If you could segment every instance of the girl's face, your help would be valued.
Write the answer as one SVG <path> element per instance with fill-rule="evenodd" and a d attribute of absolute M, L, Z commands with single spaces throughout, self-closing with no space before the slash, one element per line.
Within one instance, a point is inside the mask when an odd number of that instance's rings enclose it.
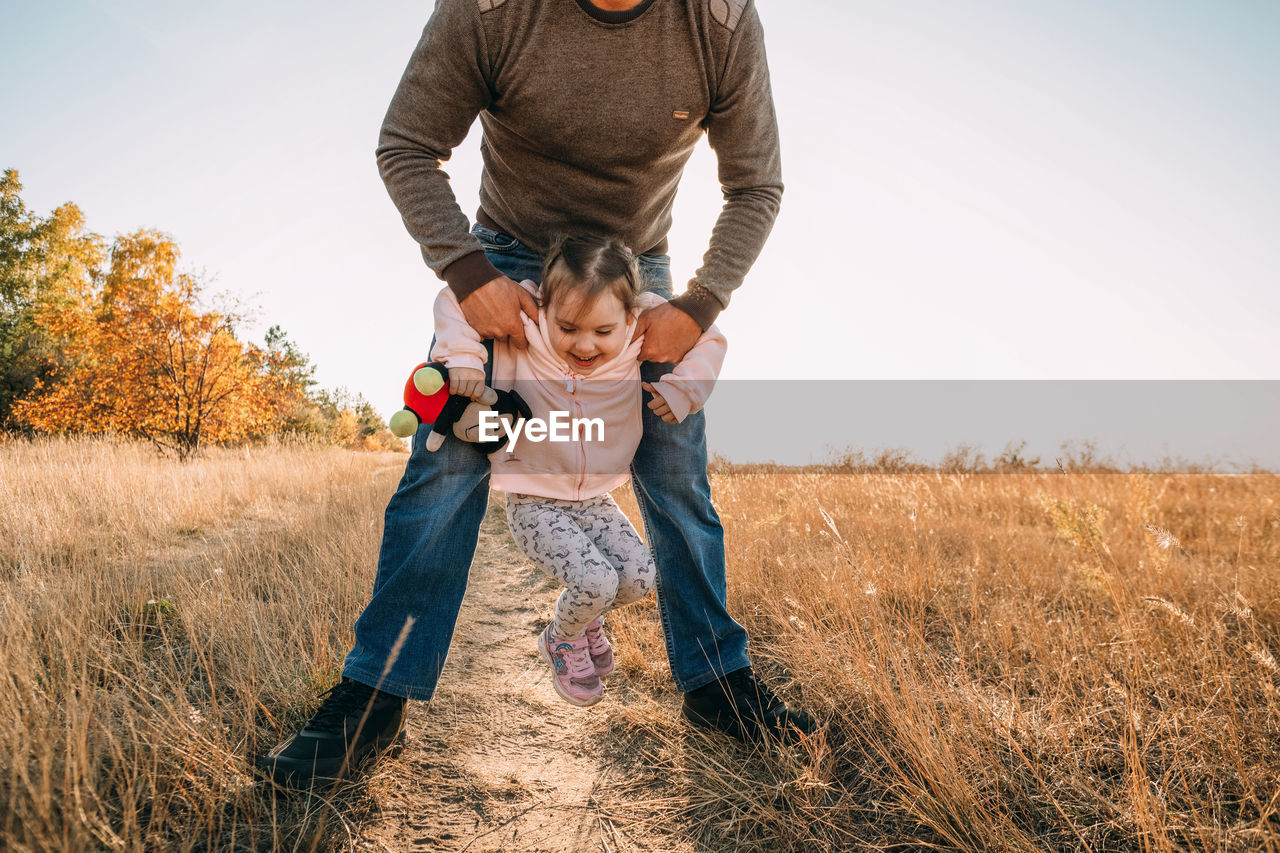
<path fill-rule="evenodd" d="M 602 364 L 620 353 L 623 348 L 626 328 L 630 320 L 622 302 L 611 293 L 605 292 L 587 306 L 579 306 L 580 299 L 569 293 L 549 306 L 547 313 L 550 341 L 555 352 L 571 370 L 582 375 L 589 375 Z"/>

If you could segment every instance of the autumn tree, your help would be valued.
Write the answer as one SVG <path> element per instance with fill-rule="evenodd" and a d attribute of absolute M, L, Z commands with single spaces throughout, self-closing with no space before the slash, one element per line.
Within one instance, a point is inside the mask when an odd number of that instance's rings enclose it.
<path fill-rule="evenodd" d="M 268 329 L 262 348 L 240 341 L 236 331 L 245 318 L 231 299 L 206 306 L 200 278 L 178 271 L 179 251 L 173 240 L 151 230 L 117 238 L 109 252 L 105 240 L 86 230 L 84 216 L 74 204 L 65 204 L 43 218 L 26 208 L 17 171 L 7 170 L 0 179 L 0 429 L 59 432 L 116 433 L 145 438 L 186 458 L 203 444 L 258 439 L 275 434 L 304 435 L 315 441 L 363 449 L 403 449 L 366 399 L 345 391 L 314 390 L 316 367 L 278 325 Z"/>
<path fill-rule="evenodd" d="M 318 443 L 335 445 L 351 449 L 402 450 L 403 443 L 390 434 L 385 422 L 370 403 L 361 394 L 353 394 L 346 388 L 313 390 L 315 367 L 308 356 L 277 326 L 271 326 L 266 333 L 264 352 L 264 380 L 267 396 L 275 405 L 274 430 L 277 434 L 299 437 Z"/>
<path fill-rule="evenodd" d="M 202 304 L 203 286 L 196 276 L 178 271 L 179 249 L 168 236 L 145 230 L 117 238 L 111 250 L 109 269 L 100 282 L 82 281 L 55 309 L 38 309 L 35 320 L 47 333 L 64 342 L 64 364 L 39 382 L 35 394 L 18 404 L 14 414 L 35 429 L 49 431 L 113 432 L 144 438 L 186 459 L 205 442 L 222 443 L 270 432 L 280 408 L 268 370 L 271 354 L 237 339 L 236 328 L 245 318 L 226 300 L 211 308 Z"/>
<path fill-rule="evenodd" d="M 63 360 L 63 346 L 35 320 L 40 310 L 53 311 L 94 278 L 106 255 L 102 239 L 85 229 L 83 213 L 72 203 L 60 206 L 44 219 L 28 209 L 21 197 L 22 186 L 16 170 L 6 170 L 0 178 L 0 430 L 13 428 L 12 410 L 14 403 L 34 390 Z"/>
<path fill-rule="evenodd" d="M 322 389 L 311 396 L 324 426 L 324 436 L 329 443 L 352 449 L 400 451 L 404 449 L 403 442 L 393 436 L 388 429 L 386 423 L 371 403 L 361 393 L 354 394 L 343 386 L 333 391 Z"/>
<path fill-rule="evenodd" d="M 263 350 L 266 393 L 273 402 L 273 432 L 285 434 L 315 433 L 316 407 L 312 397 L 316 367 L 309 358 L 287 335 L 279 325 L 273 325 L 266 331 Z"/>

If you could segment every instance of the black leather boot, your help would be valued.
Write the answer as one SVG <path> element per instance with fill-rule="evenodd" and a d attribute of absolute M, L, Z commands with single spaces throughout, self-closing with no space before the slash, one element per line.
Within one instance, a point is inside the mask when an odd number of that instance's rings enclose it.
<path fill-rule="evenodd" d="M 783 742 L 793 742 L 801 735 L 811 735 L 818 729 L 812 717 L 803 710 L 789 708 L 765 685 L 756 679 L 751 668 L 747 667 L 728 674 L 722 678 L 685 694 L 682 714 L 694 725 L 720 731 L 747 743 L 770 738 Z"/>
<path fill-rule="evenodd" d="M 365 759 L 403 741 L 401 734 L 407 700 L 382 692 L 360 682 L 345 678 L 325 694 L 323 703 L 304 727 L 261 761 L 262 768 L 277 784 L 301 788 L 327 785 L 353 772 Z"/>

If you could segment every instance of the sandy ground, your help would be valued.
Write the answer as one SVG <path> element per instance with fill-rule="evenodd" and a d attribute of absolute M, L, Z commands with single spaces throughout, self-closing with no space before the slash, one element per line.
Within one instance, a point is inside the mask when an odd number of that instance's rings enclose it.
<path fill-rule="evenodd" d="M 645 788 L 630 771 L 638 757 L 610 721 L 626 704 L 640 701 L 675 720 L 679 702 L 667 696 L 661 705 L 629 688 L 622 672 L 610 677 L 605 700 L 590 709 L 580 709 L 563 702 L 551 687 L 549 669 L 536 652 L 536 636 L 549 617 L 559 588 L 526 560 L 509 537 L 499 496 L 490 502 L 453 643 L 436 695 L 430 703 L 411 703 L 404 753 L 381 764 L 370 783 L 381 812 L 362 824 L 355 839 L 357 849 L 400 851 L 660 851 L 673 853 L 695 849 L 667 828 L 634 820 L 636 802 L 664 792 Z"/>

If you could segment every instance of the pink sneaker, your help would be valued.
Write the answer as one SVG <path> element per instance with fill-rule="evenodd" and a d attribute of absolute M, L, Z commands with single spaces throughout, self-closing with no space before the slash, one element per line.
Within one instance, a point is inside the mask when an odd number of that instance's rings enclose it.
<path fill-rule="evenodd" d="M 614 656 L 609 642 L 603 630 L 603 616 L 599 616 L 585 628 L 585 634 L 588 644 L 591 659 L 597 676 L 603 679 L 614 671 Z"/>
<path fill-rule="evenodd" d="M 552 636 L 552 626 L 548 625 L 538 638 L 538 648 L 541 655 L 552 667 L 552 684 L 557 693 L 570 704 L 583 707 L 595 704 L 603 697 L 604 685 L 596 674 L 590 655 L 586 636 L 568 640 L 559 640 Z"/>

